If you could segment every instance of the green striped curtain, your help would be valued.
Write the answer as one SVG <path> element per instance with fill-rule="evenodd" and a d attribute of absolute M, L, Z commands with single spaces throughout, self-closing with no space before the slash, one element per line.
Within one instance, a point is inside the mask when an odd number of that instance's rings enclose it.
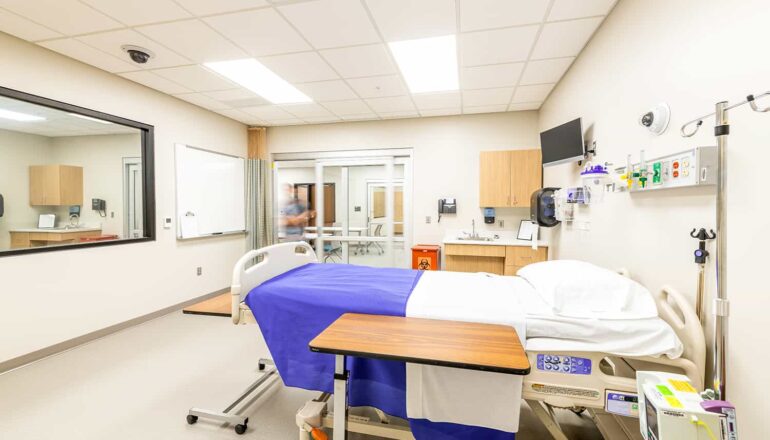
<path fill-rule="evenodd" d="M 275 240 L 275 235 L 273 218 L 272 173 L 270 161 L 261 159 L 247 159 L 247 218 L 248 240 L 249 249 L 258 249 L 273 244 Z"/>

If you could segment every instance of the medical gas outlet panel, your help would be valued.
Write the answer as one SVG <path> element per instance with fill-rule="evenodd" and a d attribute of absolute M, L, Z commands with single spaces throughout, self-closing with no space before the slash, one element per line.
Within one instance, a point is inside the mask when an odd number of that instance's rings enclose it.
<path fill-rule="evenodd" d="M 590 375 L 591 373 L 592 364 L 590 359 L 571 356 L 561 356 L 557 355 L 537 354 L 537 369 L 541 371 L 567 374 Z"/>
<path fill-rule="evenodd" d="M 639 192 L 663 189 L 711 185 L 715 185 L 717 181 L 718 167 L 717 146 L 697 147 L 672 154 L 646 160 L 644 163 L 632 163 L 633 175 L 628 188 L 632 192 Z M 627 175 L 624 168 L 617 169 L 619 173 Z"/>

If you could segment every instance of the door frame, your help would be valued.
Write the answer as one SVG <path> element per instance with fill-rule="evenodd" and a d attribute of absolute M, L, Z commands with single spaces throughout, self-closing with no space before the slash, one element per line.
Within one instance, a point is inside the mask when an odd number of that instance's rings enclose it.
<path fill-rule="evenodd" d="M 130 201 L 128 196 L 130 179 L 129 176 L 129 166 L 136 165 L 142 166 L 142 159 L 139 157 L 124 157 L 122 160 L 123 182 L 123 214 L 124 212 L 123 226 L 124 238 L 131 238 L 131 223 L 130 208 Z"/>

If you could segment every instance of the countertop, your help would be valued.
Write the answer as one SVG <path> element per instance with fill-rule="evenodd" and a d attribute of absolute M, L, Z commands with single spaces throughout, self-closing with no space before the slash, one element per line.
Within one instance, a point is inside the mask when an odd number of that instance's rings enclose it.
<path fill-rule="evenodd" d="M 99 227 L 78 227 L 76 228 L 71 228 L 67 229 L 63 228 L 46 228 L 42 229 L 38 228 L 23 228 L 13 229 L 8 232 L 33 233 L 62 233 L 85 232 L 100 231 L 103 229 Z"/>
<path fill-rule="evenodd" d="M 533 242 L 526 240 L 520 240 L 513 238 L 508 238 L 502 237 L 499 239 L 494 239 L 493 241 L 475 240 L 461 240 L 455 237 L 445 237 L 443 240 L 443 244 L 472 245 L 508 246 L 514 246 L 531 247 Z M 538 241 L 538 247 L 548 247 L 547 242 L 540 240 L 542 241 Z"/>
<path fill-rule="evenodd" d="M 517 232 L 509 230 L 498 230 L 494 231 L 488 230 L 484 230 L 478 231 L 479 235 L 483 237 L 489 237 L 494 239 L 492 241 L 476 240 L 460 240 L 458 237 L 467 235 L 470 231 L 462 230 L 447 230 L 443 239 L 443 244 L 464 245 L 512 246 L 531 247 L 533 243 L 529 240 L 519 240 L 516 236 Z M 547 241 L 543 240 L 538 240 L 538 247 L 548 247 Z M 493 238 L 496 236 L 500 238 Z"/>

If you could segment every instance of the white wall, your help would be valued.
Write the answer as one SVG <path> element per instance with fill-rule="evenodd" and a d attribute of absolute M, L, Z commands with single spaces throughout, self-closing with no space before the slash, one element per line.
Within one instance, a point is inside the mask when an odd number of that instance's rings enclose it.
<path fill-rule="evenodd" d="M 513 112 L 507 113 L 343 123 L 306 126 L 270 127 L 266 132 L 269 153 L 395 148 L 413 148 L 414 199 L 413 206 L 414 243 L 440 244 L 446 230 L 470 229 L 472 218 L 480 229 L 500 230 L 499 226 L 483 225 L 483 212 L 479 207 L 479 152 L 486 150 L 529 149 L 539 148 L 538 116 L 536 112 Z M 497 209 L 498 219 L 504 220 L 506 230 L 517 230 L 520 219 L 530 216 L 528 209 Z M 444 215 L 437 224 L 437 200 L 444 197 L 455 197 L 458 202 L 458 215 Z M 425 216 L 431 216 L 431 224 L 425 223 Z"/>
<path fill-rule="evenodd" d="M 735 102 L 750 94 L 770 90 L 770 59 L 765 56 L 770 9 L 766 0 L 727 2 L 712 0 L 645 1 L 626 0 L 620 2 L 540 111 L 540 128 L 546 129 L 580 116 L 598 144 L 598 160 L 624 164 L 626 154 L 646 149 L 648 158 L 698 145 L 715 145 L 712 119 L 706 120 L 700 134 L 688 140 L 679 136 L 678 129 L 684 122 L 712 111 L 715 102 L 725 99 Z M 770 116 L 753 113 L 747 107 L 731 112 L 732 131 L 729 149 L 728 237 L 727 280 L 731 304 L 727 396 L 738 407 L 740 434 L 742 438 L 765 438 L 770 430 L 770 405 L 765 392 L 770 386 L 770 375 L 762 369 L 770 357 L 761 340 L 770 300 L 760 277 L 766 269 L 765 232 L 770 224 L 769 208 L 760 195 L 766 186 L 763 166 L 770 161 Z M 580 214 L 591 221 L 591 231 L 579 231 L 562 226 L 555 231 L 552 251 L 557 258 L 584 258 L 611 267 L 626 266 L 633 276 L 653 289 L 669 283 L 694 298 L 697 268 L 691 256 L 698 243 L 687 235 L 693 227 L 715 227 L 714 190 L 683 189 L 637 194 L 608 194 L 603 205 L 594 205 Z M 636 122 L 649 106 L 661 101 L 669 102 L 673 113 L 670 129 L 660 137 L 652 137 Z M 545 184 L 559 186 L 577 183 L 577 167 L 567 165 L 545 170 Z M 710 266 L 710 293 L 713 289 L 713 259 Z"/>
<path fill-rule="evenodd" d="M 93 331 L 100 329 L 227 286 L 233 264 L 246 248 L 244 236 L 236 236 L 177 242 L 174 229 L 164 230 L 159 221 L 164 216 L 174 217 L 174 142 L 180 142 L 242 156 L 246 155 L 247 133 L 244 125 L 108 73 L 6 35 L 0 33 L 0 52 L 5 60 L 0 71 L 0 82 L 3 86 L 147 123 L 155 126 L 155 166 L 158 238 L 155 242 L 44 253 L 0 258 L 0 362 Z M 195 276 L 195 266 L 203 266 L 203 277 Z"/>

